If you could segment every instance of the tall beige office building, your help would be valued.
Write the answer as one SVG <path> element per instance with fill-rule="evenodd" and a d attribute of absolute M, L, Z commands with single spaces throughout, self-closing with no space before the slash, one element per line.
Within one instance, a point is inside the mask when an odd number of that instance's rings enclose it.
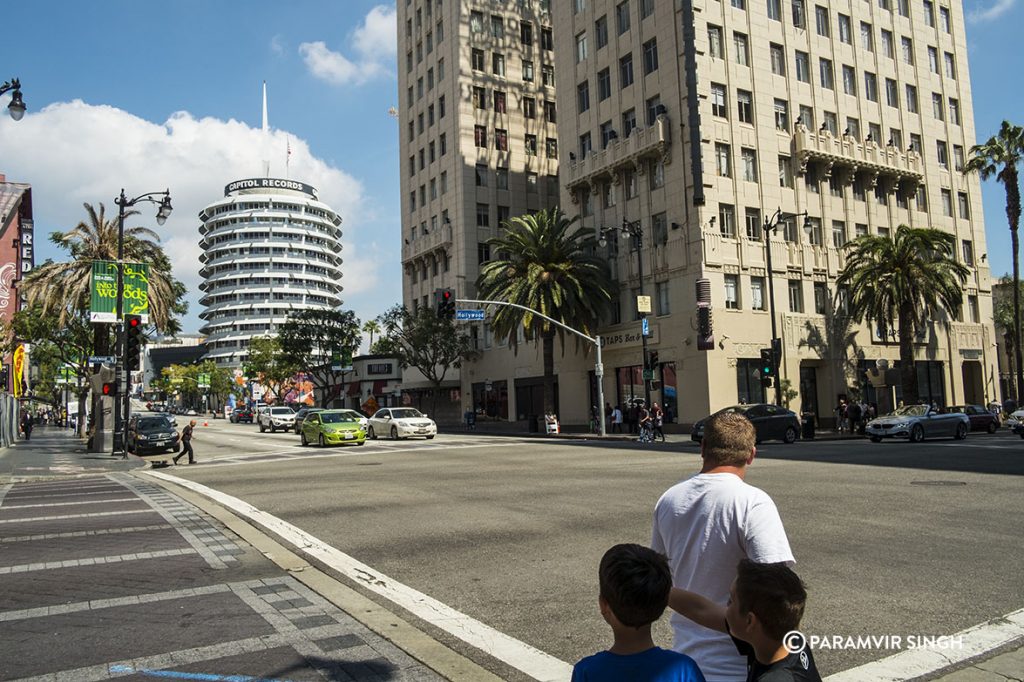
<path fill-rule="evenodd" d="M 642 232 L 642 283 L 637 251 L 621 236 L 607 245 L 608 258 L 623 293 L 605 329 L 604 392 L 611 403 L 644 396 L 638 293 L 652 297 L 648 346 L 655 356 L 651 395 L 684 424 L 732 403 L 772 400 L 759 380 L 760 351 L 772 338 L 769 292 L 774 287 L 775 319 L 782 346 L 781 375 L 795 391 L 789 407 L 828 418 L 841 396 L 880 400 L 864 375 L 879 359 L 898 360 L 896 340 L 865 325 L 842 325 L 834 279 L 844 263 L 843 244 L 863 234 L 889 235 L 901 224 L 938 227 L 957 236 L 957 255 L 971 270 L 959 319 L 934 318 L 916 346 L 921 397 L 942 404 L 983 403 L 997 396 L 991 297 L 979 183 L 960 173 L 967 149 L 975 142 L 962 7 L 923 0 L 862 0 L 817 4 L 801 0 L 682 0 L 568 0 L 553 4 L 556 36 L 554 70 L 559 80 L 560 204 L 594 230 L 636 223 Z M 556 357 L 563 422 L 584 423 L 596 396 L 592 354 L 584 357 L 571 345 Z M 518 356 L 485 350 L 461 372 L 464 392 L 483 378 L 491 385 L 540 375 L 540 355 L 521 346 Z M 701 280 L 709 282 L 714 341 L 710 350 L 698 349 L 697 288 Z M 522 417 L 517 391 L 510 390 L 506 418 Z M 773 220 L 777 210 L 808 217 Z"/>
<path fill-rule="evenodd" d="M 452 287 L 460 298 L 473 297 L 480 264 L 491 258 L 486 241 L 498 235 L 499 225 L 508 218 L 555 205 L 559 197 L 557 118 L 555 95 L 554 38 L 548 0 L 471 1 L 447 0 L 398 0 L 402 215 L 403 302 L 410 310 L 433 305 L 433 291 Z M 475 370 L 479 359 L 472 359 L 462 371 L 449 371 L 439 407 L 443 415 L 460 415 L 471 403 L 474 382 L 480 396 L 506 405 L 509 385 L 496 373 L 492 382 Z M 403 392 L 426 406 L 429 383 L 413 369 L 403 376 Z M 485 325 L 467 325 L 477 347 L 485 353 L 493 347 Z M 539 379 L 531 383 L 539 393 Z"/>

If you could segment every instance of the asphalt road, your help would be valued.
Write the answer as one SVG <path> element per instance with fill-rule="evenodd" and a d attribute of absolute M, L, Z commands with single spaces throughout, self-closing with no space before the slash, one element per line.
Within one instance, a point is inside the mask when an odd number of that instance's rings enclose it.
<path fill-rule="evenodd" d="M 661 492 L 699 468 L 698 448 L 680 437 L 666 445 L 608 444 L 441 434 L 435 441 L 369 441 L 366 446 L 328 449 L 301 448 L 294 434 L 259 434 L 256 426 L 227 424 L 219 420 L 196 430 L 195 448 L 201 464 L 171 471 L 238 497 L 301 528 L 388 575 L 494 627 L 569 662 L 609 645 L 609 633 L 596 608 L 597 564 L 605 549 L 618 542 L 649 542 L 651 511 Z M 967 440 L 872 444 L 863 440 L 761 445 L 747 481 L 767 491 L 778 505 L 810 596 L 803 631 L 820 635 L 873 635 L 950 634 L 1024 606 L 1024 495 L 1024 441 L 1003 431 L 993 436 L 972 434 Z M 833 673 L 893 653 L 882 650 L 819 651 L 815 654 L 823 674 Z M 661 644 L 671 642 L 665 623 L 657 629 Z"/>

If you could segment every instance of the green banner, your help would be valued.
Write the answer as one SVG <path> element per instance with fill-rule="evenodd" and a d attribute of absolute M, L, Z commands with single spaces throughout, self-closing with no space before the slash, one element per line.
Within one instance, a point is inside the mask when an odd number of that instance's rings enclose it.
<path fill-rule="evenodd" d="M 59 368 L 56 383 L 57 385 L 72 384 L 77 376 L 74 368 L 70 366 L 64 365 Z"/>
<path fill-rule="evenodd" d="M 116 322 L 117 295 L 117 263 L 108 261 L 94 261 L 92 270 L 90 322 L 112 323 Z M 148 298 L 149 264 L 125 263 L 123 274 L 124 298 L 123 314 L 141 315 L 144 324 L 148 324 L 149 303 Z"/>

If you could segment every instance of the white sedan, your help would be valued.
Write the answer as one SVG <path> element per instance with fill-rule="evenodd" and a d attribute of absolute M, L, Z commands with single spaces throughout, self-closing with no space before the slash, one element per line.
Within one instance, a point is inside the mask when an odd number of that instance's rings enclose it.
<path fill-rule="evenodd" d="M 429 439 L 433 439 L 437 432 L 436 423 L 416 408 L 382 408 L 369 419 L 368 436 L 372 439 L 376 439 L 380 435 L 388 434 L 392 439 L 407 438 L 413 436 L 423 436 Z"/>

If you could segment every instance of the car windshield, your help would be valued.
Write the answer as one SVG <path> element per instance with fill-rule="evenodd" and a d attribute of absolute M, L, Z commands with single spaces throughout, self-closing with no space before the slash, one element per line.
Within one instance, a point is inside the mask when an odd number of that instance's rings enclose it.
<path fill-rule="evenodd" d="M 892 414 L 900 416 L 910 416 L 914 417 L 925 416 L 929 409 L 927 405 L 910 405 L 898 409 Z"/>
<path fill-rule="evenodd" d="M 162 418 L 144 418 L 139 421 L 138 429 L 143 430 L 171 429 L 172 427 L 168 419 Z"/>
<path fill-rule="evenodd" d="M 271 408 L 271 415 L 292 415 L 293 413 L 291 409 L 287 408 L 283 408 L 279 407 L 280 408 Z"/>
<path fill-rule="evenodd" d="M 344 413 L 336 413 L 328 412 L 326 413 L 320 413 L 320 417 L 323 423 L 354 423 L 356 420 L 351 415 Z"/>
<path fill-rule="evenodd" d="M 402 409 L 396 409 L 392 410 L 392 416 L 397 419 L 419 418 L 425 416 L 416 409 L 410 408 L 404 408 Z"/>

